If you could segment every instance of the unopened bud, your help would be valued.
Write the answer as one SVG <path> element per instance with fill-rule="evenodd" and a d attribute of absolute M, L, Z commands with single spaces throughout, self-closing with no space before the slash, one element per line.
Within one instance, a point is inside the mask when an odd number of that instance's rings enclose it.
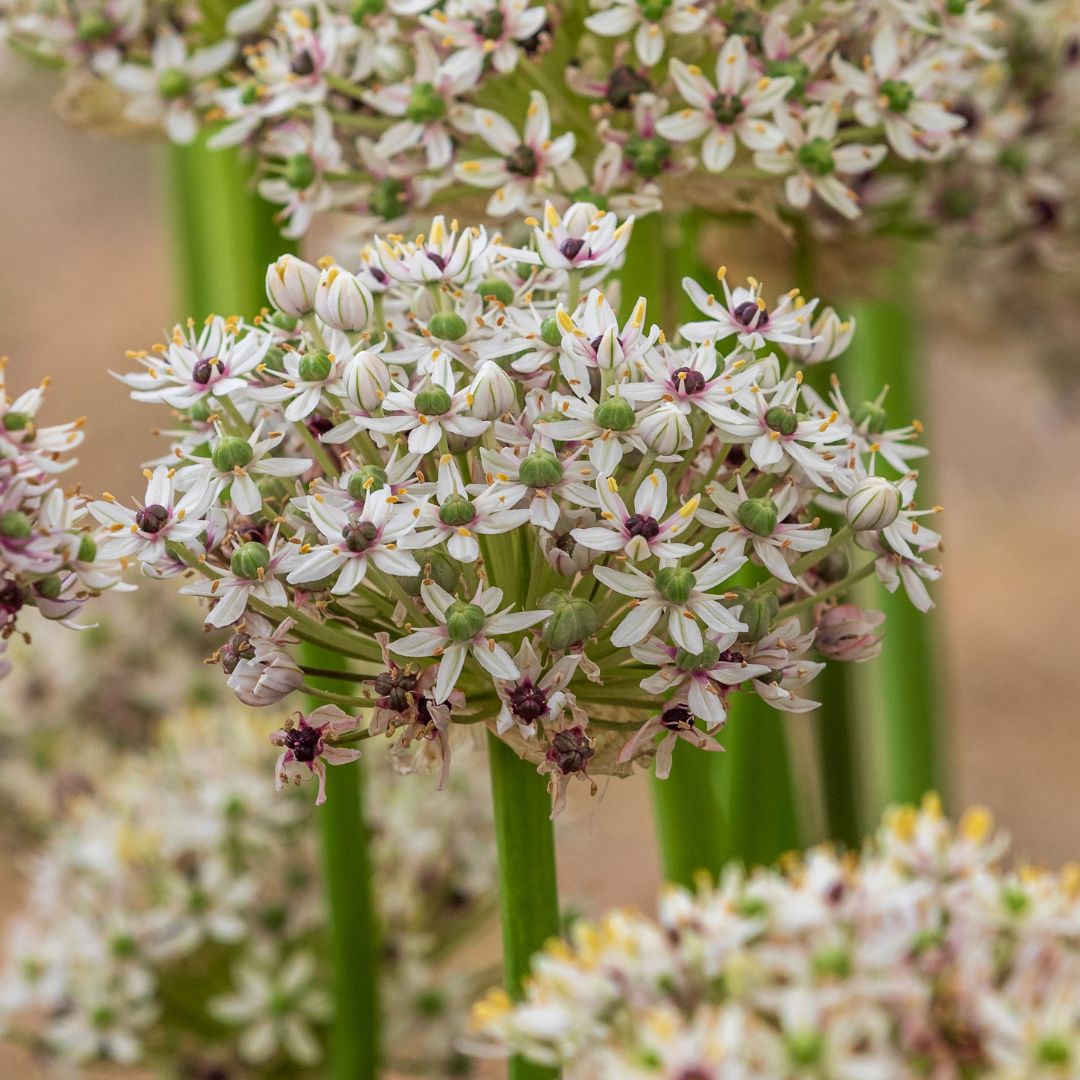
<path fill-rule="evenodd" d="M 855 605 L 841 604 L 824 611 L 818 618 L 815 645 L 821 655 L 832 660 L 859 662 L 871 659 L 880 653 L 883 639 L 877 632 L 886 618 L 882 612 L 863 610 Z"/>
<path fill-rule="evenodd" d="M 352 357 L 346 364 L 342 379 L 345 391 L 351 403 L 363 410 L 372 411 L 378 409 L 390 386 L 390 374 L 379 353 L 369 350 L 363 350 Z"/>
<path fill-rule="evenodd" d="M 513 409 L 517 400 L 515 384 L 508 374 L 493 360 L 487 360 L 480 367 L 469 389 L 471 399 L 470 414 L 481 420 L 493 420 Z"/>
<path fill-rule="evenodd" d="M 287 253 L 268 266 L 266 277 L 266 292 L 271 304 L 279 311 L 289 316 L 301 317 L 312 312 L 320 274 L 317 268 Z"/>
<path fill-rule="evenodd" d="M 583 597 L 575 597 L 563 590 L 555 590 L 545 595 L 541 601 L 542 606 L 552 611 L 542 626 L 543 641 L 552 649 L 558 651 L 580 643 L 595 633 L 598 623 L 598 616 L 591 603 Z"/>
<path fill-rule="evenodd" d="M 884 477 L 870 476 L 858 484 L 847 499 L 845 512 L 848 523 L 857 532 L 878 531 L 891 525 L 896 519 L 901 508 L 901 495 L 899 489 Z"/>
<path fill-rule="evenodd" d="M 549 450 L 538 449 L 524 458 L 520 464 L 519 476 L 522 483 L 533 489 L 548 489 L 559 483 L 563 477 L 564 469 L 557 456 Z"/>
<path fill-rule="evenodd" d="M 767 537 L 772 535 L 776 528 L 778 517 L 778 510 L 774 501 L 769 496 L 758 498 L 750 498 L 739 504 L 736 515 L 740 525 L 756 536 Z"/>
<path fill-rule="evenodd" d="M 696 586 L 696 577 L 690 569 L 675 567 L 661 568 L 656 574 L 655 583 L 658 590 L 669 602 L 676 604 L 685 604 Z"/>
<path fill-rule="evenodd" d="M 324 324 L 344 332 L 356 332 L 364 329 L 370 318 L 373 305 L 373 296 L 367 288 L 356 276 L 336 266 L 332 266 L 324 270 L 320 278 L 314 299 L 315 312 Z"/>
<path fill-rule="evenodd" d="M 483 609 L 478 605 L 459 600 L 455 600 L 446 610 L 446 624 L 449 639 L 453 642 L 460 643 L 470 641 L 482 631 L 486 621 L 486 615 Z"/>
<path fill-rule="evenodd" d="M 233 552 L 230 562 L 230 568 L 233 574 L 244 579 L 253 580 L 259 578 L 259 571 L 267 568 L 270 561 L 270 553 L 267 547 L 256 540 L 244 543 Z"/>
<path fill-rule="evenodd" d="M 230 472 L 237 468 L 241 468 L 250 463 L 253 457 L 253 448 L 246 440 L 236 436 L 224 436 L 212 452 L 212 461 L 214 468 L 220 472 Z"/>
<path fill-rule="evenodd" d="M 467 333 L 467 325 L 463 317 L 457 313 L 452 312 L 437 312 L 430 319 L 427 327 L 432 337 L 442 340 L 451 341 L 457 341 Z"/>
<path fill-rule="evenodd" d="M 670 456 L 690 447 L 693 439 L 688 417 L 674 403 L 666 402 L 649 411 L 643 418 L 640 425 L 641 438 L 653 452 L 661 456 Z"/>
<path fill-rule="evenodd" d="M 630 402 L 621 397 L 612 397 L 600 403 L 595 410 L 594 419 L 597 425 L 607 430 L 620 432 L 630 430 L 634 425 L 636 418 L 634 409 Z"/>

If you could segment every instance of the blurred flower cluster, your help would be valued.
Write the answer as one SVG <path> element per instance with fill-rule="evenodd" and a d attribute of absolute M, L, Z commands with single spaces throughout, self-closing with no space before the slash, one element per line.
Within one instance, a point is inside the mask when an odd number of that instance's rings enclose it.
<path fill-rule="evenodd" d="M 0 678 L 11 669 L 3 655 L 12 636 L 19 633 L 30 640 L 23 617 L 28 609 L 35 608 L 42 617 L 78 628 L 73 621 L 88 600 L 106 590 L 131 588 L 120 583 L 121 560 L 100 556 L 98 548 L 107 531 L 86 518 L 86 501 L 76 489 L 64 490 L 58 477 L 77 463 L 69 454 L 83 441 L 82 420 L 49 426 L 39 425 L 37 417 L 43 405 L 49 380 L 12 398 L 6 384 L 8 357 L 0 357 Z"/>
<path fill-rule="evenodd" d="M 165 1063 L 186 1075 L 243 1077 L 320 1076 L 331 1010 L 317 835 L 305 800 L 275 798 L 265 779 L 266 741 L 237 710 L 216 708 L 211 714 L 189 713 L 166 721 L 146 752 L 112 756 L 107 784 L 70 802 L 70 811 L 31 863 L 31 889 L 22 912 L 10 921 L 0 997 L 7 1033 L 71 1065 Z M 426 785 L 392 778 L 393 764 L 384 752 L 369 758 L 372 801 L 381 808 L 373 843 L 389 1044 L 403 1055 L 392 1067 L 431 1076 L 467 1075 L 468 1067 L 452 1046 L 467 1003 L 489 979 L 457 965 L 453 974 L 438 971 L 437 962 L 486 917 L 493 877 L 491 828 L 485 793 L 463 773 L 448 790 L 445 811 L 432 815 Z"/>
<path fill-rule="evenodd" d="M 367 231 L 415 225 L 414 210 L 490 190 L 487 213 L 498 218 L 539 211 L 546 199 L 562 210 L 585 190 L 621 215 L 696 202 L 713 210 L 750 209 L 776 222 L 778 209 L 827 208 L 826 218 L 855 218 L 863 207 L 885 207 L 881 226 L 896 227 L 898 216 L 936 223 L 980 213 L 980 231 L 1039 227 L 1071 197 L 1067 176 L 1076 147 L 1059 136 L 1073 125 L 1075 98 L 1062 76 L 1075 59 L 1077 16 L 1068 0 L 938 0 L 736 3 L 719 0 L 585 0 L 546 4 L 520 0 L 343 0 L 316 4 L 250 0 L 225 15 L 219 5 L 141 0 L 2 0 L 0 25 L 11 46 L 64 69 L 72 102 L 104 95 L 106 115 L 120 110 L 133 123 L 160 125 L 171 139 L 185 144 L 208 126 L 214 145 L 248 144 L 260 160 L 262 195 L 279 205 L 285 235 L 299 237 L 320 212 L 347 210 Z M 971 187 L 958 172 L 926 193 L 926 164 L 955 158 L 994 178 Z"/>
<path fill-rule="evenodd" d="M 240 701 L 264 707 L 306 688 L 312 671 L 294 646 L 303 640 L 355 661 L 317 713 L 277 732 L 280 783 L 318 775 L 357 755 L 356 744 L 374 734 L 392 737 L 397 754 L 440 760 L 446 782 L 452 725 L 485 722 L 549 776 L 557 809 L 569 782 L 650 760 L 659 737 L 658 775 L 666 776 L 676 738 L 715 751 L 731 695 L 742 689 L 787 712 L 815 707 L 798 693 L 823 667 L 811 657 L 816 617 L 827 621 L 820 651 L 832 659 L 862 659 L 876 651 L 879 616 L 830 602 L 870 574 L 926 611 L 940 538 L 916 503 L 919 424 L 890 428 L 883 397 L 849 404 L 835 381 L 827 400 L 805 385 L 805 369 L 842 354 L 855 325 L 796 290 L 768 295 L 757 280 L 734 286 L 721 268 L 714 293 L 687 276 L 682 286 L 700 316 L 666 337 L 640 298 L 620 317 L 616 285 L 604 280 L 622 261 L 633 225 L 584 202 L 560 213 L 549 203 L 524 248 L 439 217 L 416 239 L 380 238 L 364 250 L 360 271 L 283 256 L 266 273 L 273 313 L 178 326 L 169 341 L 134 354 L 142 370 L 121 377 L 137 400 L 171 406 L 177 418 L 168 452 L 151 471 L 145 501 L 129 509 L 108 498 L 91 504 L 91 514 L 121 527 L 103 553 L 138 561 L 152 577 L 185 576 L 182 591 L 207 599 L 207 623 L 234 633 L 216 655 Z"/>
<path fill-rule="evenodd" d="M 778 871 L 729 869 L 715 886 L 703 884 L 697 894 L 673 886 L 662 896 L 658 921 L 627 910 L 573 927 L 570 944 L 554 943 L 535 959 L 524 1001 L 515 1005 L 499 991 L 474 1008 L 475 1051 L 524 1054 L 532 1062 L 562 1065 L 568 1080 L 597 1080 L 843 1077 L 883 1080 L 923 1077 L 1046 1080 L 1075 1076 L 1080 1052 L 1080 977 L 1075 942 L 1080 929 L 1080 868 L 1070 865 L 1059 873 L 1003 867 L 1006 838 L 994 833 L 988 813 L 973 809 L 955 828 L 943 817 L 936 799 L 927 798 L 920 812 L 909 806 L 889 812 L 876 838 L 857 856 L 815 849 Z"/>

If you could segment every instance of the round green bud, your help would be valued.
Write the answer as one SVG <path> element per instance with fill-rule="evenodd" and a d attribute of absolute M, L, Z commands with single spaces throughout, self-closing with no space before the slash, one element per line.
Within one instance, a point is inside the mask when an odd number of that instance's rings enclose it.
<path fill-rule="evenodd" d="M 426 416 L 440 416 L 446 414 L 452 408 L 452 400 L 448 392 L 439 386 L 433 386 L 417 392 L 414 403 L 417 412 Z"/>
<path fill-rule="evenodd" d="M 362 25 L 367 18 L 381 14 L 385 9 L 386 5 L 385 0 L 356 0 L 351 9 L 351 17 L 355 25 Z"/>
<path fill-rule="evenodd" d="M 717 123 L 726 126 L 733 125 L 745 109 L 745 105 L 741 98 L 735 95 L 722 93 L 716 95 L 710 103 L 712 112 Z"/>
<path fill-rule="evenodd" d="M 91 563 L 96 559 L 97 553 L 97 544 L 93 535 L 88 532 L 82 532 L 79 538 L 79 545 L 76 556 L 76 561 L 83 563 Z"/>
<path fill-rule="evenodd" d="M 779 610 L 779 601 L 773 593 L 752 594 L 742 605 L 740 619 L 747 625 L 747 629 L 742 635 L 751 641 L 756 642 L 767 636 L 771 631 Z"/>
<path fill-rule="evenodd" d="M 406 194 L 404 185 L 398 180 L 387 178 L 374 185 L 368 201 L 372 212 L 385 220 L 389 220 L 399 217 L 404 211 L 406 207 Z"/>
<path fill-rule="evenodd" d="M 789 99 L 799 97 L 804 93 L 811 74 L 809 67 L 802 61 L 797 58 L 792 58 L 770 60 L 766 62 L 765 70 L 767 75 L 772 79 L 788 77 L 794 79 L 794 84 L 786 96 Z"/>
<path fill-rule="evenodd" d="M 613 431 L 627 431 L 633 427 L 636 419 L 634 409 L 630 402 L 621 397 L 612 397 L 600 403 L 594 413 L 594 419 L 598 426 Z"/>
<path fill-rule="evenodd" d="M 372 465 L 363 465 L 355 472 L 349 475 L 347 483 L 347 490 L 350 497 L 355 500 L 362 500 L 372 492 L 380 490 L 385 486 L 388 480 L 387 473 L 381 467 Z"/>
<path fill-rule="evenodd" d="M 250 580 L 258 579 L 260 570 L 265 570 L 269 564 L 270 558 L 270 553 L 267 547 L 258 541 L 250 541 L 242 544 L 233 552 L 230 562 L 231 572 L 238 577 Z"/>
<path fill-rule="evenodd" d="M 720 650 L 714 643 L 706 640 L 703 645 L 703 651 L 695 655 L 684 649 L 679 649 L 675 658 L 675 666 L 683 671 L 688 672 L 707 670 L 713 667 L 719 659 Z"/>
<path fill-rule="evenodd" d="M 298 153 L 289 157 L 286 162 L 283 176 L 287 184 L 295 190 L 302 190 L 311 186 L 316 179 L 317 171 L 313 161 L 309 155 L 302 153 Z"/>
<path fill-rule="evenodd" d="M 436 312 L 429 321 L 428 330 L 432 336 L 440 340 L 457 341 L 465 335 L 468 329 L 464 318 L 456 312 Z"/>
<path fill-rule="evenodd" d="M 805 170 L 815 176 L 822 177 L 832 174 L 835 168 L 835 160 L 829 142 L 823 138 L 817 137 L 806 142 L 798 149 L 796 156 L 799 163 Z"/>
<path fill-rule="evenodd" d="M 367 551 L 378 538 L 379 531 L 377 526 L 368 520 L 347 524 L 342 531 L 342 536 L 345 543 L 346 550 L 353 553 L 361 553 Z"/>
<path fill-rule="evenodd" d="M 563 478 L 564 470 L 557 456 L 549 450 L 538 449 L 523 459 L 520 466 L 519 476 L 522 483 L 533 489 L 546 489 L 555 486 Z"/>
<path fill-rule="evenodd" d="M 288 331 L 292 331 L 296 329 L 299 323 L 299 319 L 276 310 L 269 318 L 269 324 L 276 328 Z"/>
<path fill-rule="evenodd" d="M 321 350 L 304 355 L 301 359 L 299 366 L 299 378 L 306 382 L 321 382 L 327 379 L 333 370 L 333 363 L 326 352 Z"/>
<path fill-rule="evenodd" d="M 256 104 L 259 100 L 260 96 L 260 87 L 258 83 L 252 80 L 242 87 L 241 94 L 241 102 L 245 105 L 251 106 Z"/>
<path fill-rule="evenodd" d="M 0 514 L 0 535 L 7 539 L 16 540 L 26 539 L 30 536 L 32 529 L 30 518 L 23 512 L 16 510 L 7 510 Z"/>
<path fill-rule="evenodd" d="M 461 573 L 459 564 L 441 552 L 436 551 L 428 553 L 422 564 L 422 573 L 401 580 L 407 593 L 412 596 L 419 596 L 421 592 L 421 585 L 424 580 L 432 580 L 446 591 L 452 593 L 458 585 Z"/>
<path fill-rule="evenodd" d="M 1022 887 L 1014 885 L 1007 885 L 1002 889 L 1001 896 L 1002 906 L 1009 915 L 1019 917 L 1025 915 L 1031 907 L 1031 899 L 1029 895 Z"/>
<path fill-rule="evenodd" d="M 542 341 L 549 346 L 558 348 L 561 344 L 563 335 L 556 318 L 552 316 L 545 319 L 541 322 L 540 334 Z"/>
<path fill-rule="evenodd" d="M 843 979 L 849 976 L 852 969 L 851 956 L 848 950 L 838 946 L 827 946 L 816 953 L 813 958 L 813 968 L 816 975 L 820 978 L 826 979 L 830 978 Z"/>
<path fill-rule="evenodd" d="M 4 429 L 8 431 L 20 431 L 25 429 L 31 422 L 31 416 L 25 413 L 16 411 L 11 411 L 4 414 L 2 422 Z"/>
<path fill-rule="evenodd" d="M 174 100 L 183 96 L 188 93 L 191 87 L 191 79 L 185 72 L 179 69 L 174 68 L 164 71 L 159 77 L 157 86 L 160 96 L 166 100 Z"/>
<path fill-rule="evenodd" d="M 661 568 L 656 574 L 655 583 L 658 590 L 669 602 L 676 604 L 685 604 L 696 586 L 696 577 L 690 569 L 675 567 Z"/>
<path fill-rule="evenodd" d="M 220 472 L 230 472 L 237 468 L 242 468 L 250 463 L 253 457 L 253 450 L 250 444 L 244 439 L 234 436 L 223 437 L 212 452 L 212 465 Z"/>
<path fill-rule="evenodd" d="M 638 5 L 644 19 L 653 22 L 659 21 L 671 6 L 672 0 L 638 0 Z"/>
<path fill-rule="evenodd" d="M 514 299 L 514 291 L 510 284 L 503 280 L 493 278 L 482 281 L 477 288 L 477 292 L 486 301 L 492 298 L 499 303 L 505 306 L 512 304 Z"/>
<path fill-rule="evenodd" d="M 852 410 L 851 417 L 856 426 L 862 429 L 869 434 L 879 434 L 885 430 L 887 423 L 887 415 L 885 409 L 877 403 L 870 401 L 864 401 Z"/>
<path fill-rule="evenodd" d="M 413 85 L 405 114 L 406 118 L 416 123 L 421 123 L 439 120 L 445 115 L 447 106 L 445 100 L 433 84 L 429 82 L 420 82 Z"/>
<path fill-rule="evenodd" d="M 903 80 L 894 80 L 890 79 L 882 82 L 880 89 L 887 102 L 889 110 L 898 113 L 903 113 L 909 108 L 915 97 L 915 91 L 911 84 Z"/>
<path fill-rule="evenodd" d="M 111 20 L 100 11 L 89 11 L 82 14 L 79 18 L 76 32 L 78 39 L 84 43 L 88 43 L 101 40 L 113 32 L 114 26 Z"/>
<path fill-rule="evenodd" d="M 189 418 L 194 422 L 198 424 L 204 424 L 208 422 L 210 417 L 214 415 L 214 411 L 204 397 L 189 408 L 188 413 Z"/>
<path fill-rule="evenodd" d="M 277 346 L 272 346 L 267 352 L 264 358 L 263 363 L 267 369 L 275 372 L 282 373 L 286 370 L 284 363 L 285 353 L 283 349 Z"/>
<path fill-rule="evenodd" d="M 960 16 L 964 14 L 967 8 L 967 0 L 946 0 L 946 10 L 949 15 Z"/>
<path fill-rule="evenodd" d="M 629 137 L 625 146 L 626 155 L 632 163 L 638 176 L 649 179 L 654 178 L 660 174 L 671 157 L 671 145 L 669 141 L 660 136 L 647 137 L 635 134 Z"/>
<path fill-rule="evenodd" d="M 818 1031 L 807 1030 L 785 1034 L 784 1040 L 785 1048 L 790 1059 L 795 1065 L 806 1067 L 813 1066 L 820 1060 L 824 1046 L 824 1038 Z"/>
<path fill-rule="evenodd" d="M 452 642 L 461 643 L 470 641 L 482 631 L 487 618 L 485 612 L 478 605 L 459 600 L 455 600 L 446 610 L 446 624 L 449 638 Z"/>
<path fill-rule="evenodd" d="M 1040 1064 L 1050 1066 L 1066 1066 L 1072 1061 L 1072 1051 L 1069 1041 L 1062 1036 L 1049 1036 L 1044 1038 L 1037 1044 L 1035 1055 L 1037 1060 Z"/>
<path fill-rule="evenodd" d="M 553 650 L 560 651 L 583 641 L 594 633 L 598 625 L 598 616 L 591 603 L 583 597 L 575 597 L 563 590 L 555 590 L 545 595 L 541 601 L 542 607 L 550 609 L 553 613 L 543 622 L 542 631 L 543 640 Z"/>
<path fill-rule="evenodd" d="M 738 506 L 736 516 L 741 526 L 757 536 L 767 537 L 772 535 L 776 528 L 778 517 L 777 506 L 769 496 L 747 499 Z"/>
<path fill-rule="evenodd" d="M 798 428 L 798 418 L 795 412 L 790 406 L 782 405 L 776 405 L 769 408 L 765 415 L 765 421 L 768 428 L 785 436 L 793 435 Z"/>
<path fill-rule="evenodd" d="M 34 588 L 38 595 L 46 599 L 56 599 L 60 596 L 62 589 L 62 584 L 58 574 L 53 573 L 41 579 L 35 583 Z"/>
<path fill-rule="evenodd" d="M 473 503 L 464 496 L 454 494 L 439 508 L 439 519 L 445 525 L 456 528 L 469 525 L 475 518 L 476 512 Z"/>

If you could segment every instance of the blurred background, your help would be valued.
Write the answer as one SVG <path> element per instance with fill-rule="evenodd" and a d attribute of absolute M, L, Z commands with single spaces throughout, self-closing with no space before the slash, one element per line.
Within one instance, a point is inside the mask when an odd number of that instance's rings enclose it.
<path fill-rule="evenodd" d="M 1052 864 L 1080 857 L 1080 817 L 1074 800 L 1080 751 L 1080 616 L 1080 568 L 1076 539 L 1080 534 L 1080 426 L 1069 372 L 1044 363 L 1045 345 L 1022 279 L 1001 289 L 1012 298 L 991 328 L 962 293 L 932 296 L 925 324 L 929 410 L 922 418 L 935 453 L 933 471 L 937 498 L 945 506 L 946 572 L 934 614 L 947 670 L 951 808 L 984 803 L 1013 835 L 1018 858 Z M 161 201 L 163 163 L 154 143 L 107 138 L 73 130 L 50 111 L 50 76 L 30 73 L 0 83 L 0 237 L 0 354 L 10 354 L 12 391 L 52 376 L 46 423 L 85 414 L 89 419 L 78 477 L 89 494 L 107 490 L 126 500 L 143 486 L 136 464 L 158 452 L 145 408 L 132 403 L 108 371 L 125 369 L 124 350 L 153 344 L 180 315 L 170 302 L 170 268 Z M 651 908 L 658 882 L 646 781 L 604 785 L 597 801 L 578 798 L 560 824 L 560 870 L 565 897 L 594 910 L 622 902 Z M 0 912 L 11 912 L 23 895 L 24 851 L 14 839 L 1 849 Z M 39 1076 L 14 1047 L 0 1055 L 0 1075 Z M 762 274 L 742 243 L 736 252 L 717 251 L 718 260 Z M 271 781 L 271 748 L 266 749 L 266 782 Z M 787 721 L 794 729 L 811 721 L 795 716 Z"/>

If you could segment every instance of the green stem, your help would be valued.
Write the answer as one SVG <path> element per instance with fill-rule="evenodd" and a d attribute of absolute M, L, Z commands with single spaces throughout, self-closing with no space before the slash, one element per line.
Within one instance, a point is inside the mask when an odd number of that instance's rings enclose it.
<path fill-rule="evenodd" d="M 945 779 L 943 761 L 944 730 L 939 668 L 941 652 L 935 638 L 935 614 L 922 614 L 909 602 L 902 588 L 891 594 L 873 582 L 863 587 L 863 602 L 885 612 L 886 645 L 879 657 L 854 668 L 855 689 L 865 723 L 884 759 L 878 763 L 880 779 L 867 810 L 874 816 L 891 801 L 918 801 L 927 790 L 941 791 Z M 850 402 L 872 397 L 883 384 L 891 387 L 885 402 L 891 427 L 905 424 L 918 415 L 921 407 L 920 350 L 914 291 L 915 246 L 900 254 L 885 286 L 886 299 L 860 304 L 855 312 L 859 328 L 845 361 L 844 391 Z M 926 470 L 920 469 L 920 504 L 931 505 L 926 489 Z"/>
<path fill-rule="evenodd" d="M 531 764 L 519 758 L 511 748 L 494 736 L 489 734 L 488 747 L 499 871 L 499 897 L 503 942 L 503 963 L 506 988 L 511 995 L 520 999 L 532 956 L 550 939 L 559 935 L 560 923 L 557 890 L 553 828 L 550 818 L 550 802 L 543 779 Z M 509 1064 L 508 1080 L 547 1080 L 558 1073 L 514 1057 Z"/>

